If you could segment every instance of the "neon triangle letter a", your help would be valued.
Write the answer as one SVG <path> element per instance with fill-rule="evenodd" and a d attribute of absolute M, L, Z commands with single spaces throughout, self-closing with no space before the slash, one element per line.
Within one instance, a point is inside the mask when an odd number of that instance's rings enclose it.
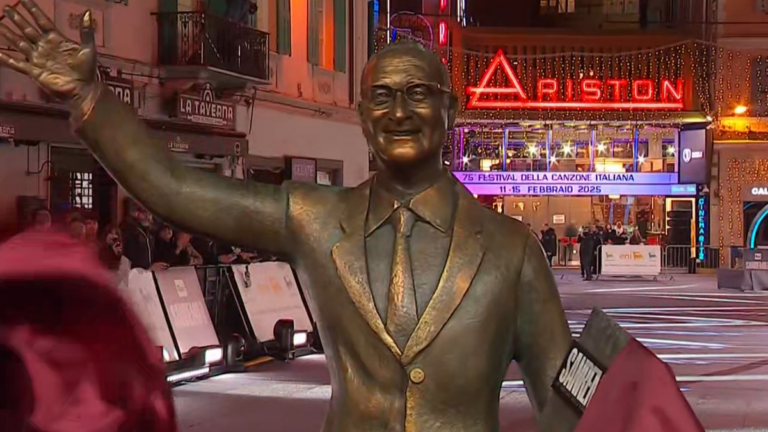
<path fill-rule="evenodd" d="M 472 95 L 467 105 L 467 109 L 492 109 L 505 108 L 511 101 L 490 100 L 484 101 L 480 101 L 481 94 L 492 94 L 517 95 L 520 101 L 527 101 L 528 97 L 522 87 L 518 78 L 503 51 L 499 50 L 486 71 L 480 82 L 478 87 L 467 87 L 467 93 Z M 501 65 L 506 76 L 511 83 L 511 87 L 487 87 L 489 82 Z"/>

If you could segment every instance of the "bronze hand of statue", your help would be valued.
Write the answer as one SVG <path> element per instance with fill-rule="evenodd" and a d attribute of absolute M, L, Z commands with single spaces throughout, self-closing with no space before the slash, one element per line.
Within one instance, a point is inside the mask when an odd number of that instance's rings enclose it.
<path fill-rule="evenodd" d="M 33 0 L 20 0 L 22 4 L 36 24 L 30 23 L 15 7 L 4 6 L 4 16 L 11 20 L 20 33 L 16 32 L 4 24 L 0 22 L 0 32 L 16 50 L 25 56 L 25 61 L 0 53 L 0 62 L 34 79 L 44 89 L 58 99 L 75 102 L 75 109 L 83 116 L 91 109 L 95 100 L 96 62 L 96 52 L 94 31 L 90 9 L 82 15 L 81 30 L 82 45 L 68 39 L 58 32 L 50 19 Z"/>

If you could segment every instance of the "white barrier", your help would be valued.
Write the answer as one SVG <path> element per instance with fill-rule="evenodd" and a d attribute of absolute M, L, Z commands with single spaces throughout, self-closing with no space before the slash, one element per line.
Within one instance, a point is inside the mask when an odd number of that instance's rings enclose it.
<path fill-rule="evenodd" d="M 237 288 L 243 301 L 245 309 L 254 331 L 255 335 L 260 342 L 274 340 L 274 327 L 277 321 L 283 319 L 293 319 L 295 331 L 312 331 L 312 324 L 303 302 L 291 268 L 287 263 L 277 262 L 266 262 L 247 265 L 236 265 L 232 266 Z"/>
<path fill-rule="evenodd" d="M 661 247 L 657 245 L 605 245 L 601 247 L 601 275 L 632 276 L 657 276 L 661 274 Z"/>
<path fill-rule="evenodd" d="M 119 291 L 123 297 L 129 303 L 144 325 L 151 339 L 157 346 L 161 346 L 165 349 L 166 361 L 179 361 L 180 356 L 176 348 L 169 328 L 163 310 L 152 272 L 141 269 L 133 269 L 121 275 L 121 279 L 118 285 Z"/>

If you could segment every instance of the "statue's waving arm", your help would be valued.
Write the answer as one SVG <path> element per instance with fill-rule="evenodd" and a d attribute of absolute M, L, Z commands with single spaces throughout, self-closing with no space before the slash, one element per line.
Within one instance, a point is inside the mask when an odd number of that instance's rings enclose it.
<path fill-rule="evenodd" d="M 289 242 L 284 238 L 288 195 L 284 187 L 227 178 L 188 167 L 176 159 L 164 144 L 151 139 L 147 128 L 136 116 L 131 108 L 116 98 L 109 89 L 103 86 L 93 88 L 93 108 L 74 118 L 76 131 L 96 157 L 128 192 L 160 218 L 182 229 L 212 237 L 230 244 L 287 254 Z"/>

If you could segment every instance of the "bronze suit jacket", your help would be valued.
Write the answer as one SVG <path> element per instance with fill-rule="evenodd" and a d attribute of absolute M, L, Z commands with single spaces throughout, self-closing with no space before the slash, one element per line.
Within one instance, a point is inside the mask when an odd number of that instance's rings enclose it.
<path fill-rule="evenodd" d="M 365 227 L 371 180 L 351 190 L 288 182 L 277 186 L 221 178 L 180 166 L 160 143 L 151 142 L 145 126 L 136 119 L 132 111 L 107 92 L 103 92 L 93 112 L 79 125 L 78 132 L 101 162 L 126 189 L 160 217 L 186 229 L 242 245 L 274 250 L 290 257 L 319 326 L 330 373 L 333 392 L 325 432 L 498 432 L 500 387 L 511 360 L 518 360 L 534 410 L 540 414 L 550 397 L 551 382 L 570 345 L 570 334 L 550 269 L 540 245 L 524 224 L 484 208 L 453 178 L 458 198 L 449 255 L 436 292 L 402 353 L 387 332 L 373 302 L 365 259 Z"/>

